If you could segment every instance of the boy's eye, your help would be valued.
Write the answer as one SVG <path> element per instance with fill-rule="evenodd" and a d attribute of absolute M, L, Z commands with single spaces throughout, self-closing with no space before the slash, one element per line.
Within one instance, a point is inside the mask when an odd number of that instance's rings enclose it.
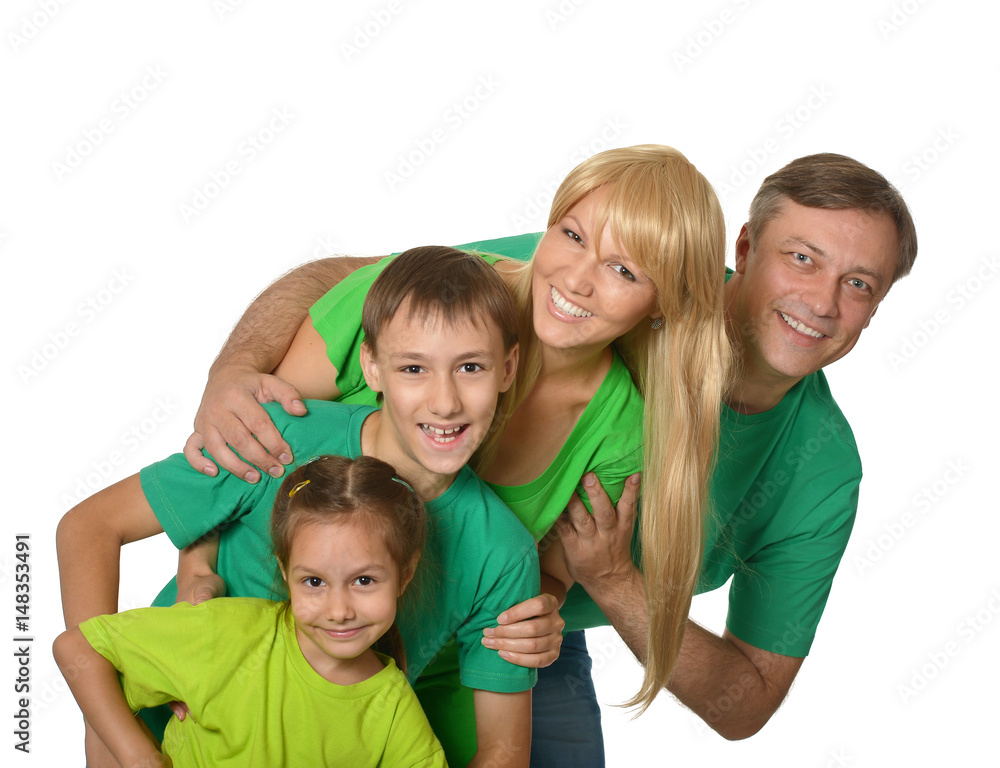
<path fill-rule="evenodd" d="M 423 368 L 417 365 L 411 365 L 409 366 L 405 366 L 402 370 L 402 372 L 410 374 L 418 374 L 422 372 Z"/>

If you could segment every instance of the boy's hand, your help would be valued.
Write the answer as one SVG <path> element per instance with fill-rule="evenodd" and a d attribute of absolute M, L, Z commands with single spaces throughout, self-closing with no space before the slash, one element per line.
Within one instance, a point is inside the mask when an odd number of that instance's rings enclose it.
<path fill-rule="evenodd" d="M 216 573 L 206 573 L 186 579 L 184 584 L 178 579 L 178 590 L 176 602 L 187 602 L 194 605 L 219 597 L 224 597 L 226 593 L 226 585 L 223 579 Z"/>
<path fill-rule="evenodd" d="M 543 594 L 516 605 L 498 617 L 498 626 L 484 629 L 483 645 L 498 650 L 501 657 L 518 666 L 536 668 L 549 666 L 558 658 L 562 640 L 562 633 L 565 623 L 558 611 L 559 601 L 553 595 Z"/>

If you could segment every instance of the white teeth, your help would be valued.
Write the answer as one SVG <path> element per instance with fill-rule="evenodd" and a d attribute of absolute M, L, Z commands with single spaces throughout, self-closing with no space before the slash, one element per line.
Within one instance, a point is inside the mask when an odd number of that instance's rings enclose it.
<path fill-rule="evenodd" d="M 821 338 L 826 335 L 809 327 L 780 311 L 778 312 L 788 325 L 794 329 L 800 332 L 815 338 Z"/>
<path fill-rule="evenodd" d="M 592 313 L 574 305 L 569 302 L 557 291 L 555 287 L 551 287 L 551 297 L 554 305 L 561 311 L 572 316 L 584 318 L 592 316 Z"/>
<path fill-rule="evenodd" d="M 445 443 L 454 441 L 459 433 L 464 429 L 464 425 L 445 429 L 438 428 L 428 424 L 421 424 L 420 427 L 426 434 L 438 442 Z"/>

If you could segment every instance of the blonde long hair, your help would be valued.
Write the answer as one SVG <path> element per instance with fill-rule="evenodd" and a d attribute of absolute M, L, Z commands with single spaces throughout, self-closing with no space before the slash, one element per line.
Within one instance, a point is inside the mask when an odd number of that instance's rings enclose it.
<path fill-rule="evenodd" d="M 596 241 L 607 223 L 617 246 L 625 251 L 656 286 L 657 308 L 663 315 L 663 327 L 654 330 L 645 320 L 614 342 L 645 401 L 641 536 L 648 634 L 644 680 L 638 693 L 626 704 L 644 711 L 669 681 L 676 662 L 700 568 L 709 484 L 717 450 L 720 409 L 732 357 L 724 323 L 725 223 L 718 197 L 704 176 L 676 149 L 658 145 L 642 145 L 600 152 L 572 170 L 555 194 L 548 222 L 550 228 L 584 197 L 603 186 L 608 192 L 593 225 Z M 541 367 L 539 345 L 532 328 L 531 264 L 519 273 L 513 291 L 519 314 L 521 354 L 516 378 L 503 406 L 509 412 L 516 408 L 536 381 Z"/>

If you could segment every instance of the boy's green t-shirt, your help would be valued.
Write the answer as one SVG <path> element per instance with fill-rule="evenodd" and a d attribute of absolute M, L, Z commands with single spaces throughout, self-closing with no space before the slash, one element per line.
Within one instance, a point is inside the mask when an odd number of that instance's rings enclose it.
<path fill-rule="evenodd" d="M 756 647 L 789 656 L 807 656 L 829 595 L 836 570 L 846 548 L 857 509 L 861 464 L 853 432 L 831 394 L 822 370 L 802 379 L 774 409 L 762 414 L 742 415 L 723 405 L 721 417 L 720 451 L 711 489 L 712 513 L 706 529 L 706 546 L 698 593 L 720 588 L 731 578 L 727 626 L 733 634 Z M 340 305 L 339 285 L 313 306 L 313 323 L 328 340 L 328 352 L 336 367 L 339 359 L 348 371 L 355 351 L 348 339 L 351 323 L 338 323 L 332 306 L 346 310 L 340 319 L 354 316 L 354 306 L 373 279 L 362 274 L 354 278 L 347 304 Z M 539 539 L 582 476 L 582 472 L 522 503 L 505 488 L 494 488 Z M 626 477 L 640 468 L 641 401 L 630 400 L 626 412 L 600 420 L 607 426 L 631 425 L 634 448 L 621 448 L 606 459 L 619 461 L 621 483 L 605 485 L 613 501 L 619 497 Z M 605 616 L 579 585 L 573 586 L 561 611 L 569 630 L 609 624 Z M 543 233 L 467 243 L 459 248 L 523 260 L 529 260 Z M 575 431 L 562 451 L 572 453 L 577 446 Z M 550 508 L 538 513 L 546 496 Z"/>
<path fill-rule="evenodd" d="M 321 677 L 305 660 L 295 636 L 294 619 L 282 604 L 259 599 L 223 598 L 194 606 L 184 603 L 169 607 L 139 609 L 88 620 L 79 626 L 89 643 L 121 672 L 123 691 L 132 710 L 177 700 L 185 702 L 192 714 L 182 722 L 172 717 L 164 734 L 163 749 L 176 767 L 315 766 L 320 765 L 445 767 L 444 753 L 409 685 L 390 657 L 381 656 L 385 668 L 365 681 L 349 686 L 336 685 Z"/>
<path fill-rule="evenodd" d="M 473 688 L 501 692 L 525 691 L 533 687 L 537 672 L 511 664 L 481 644 L 483 628 L 495 626 L 497 616 L 512 606 L 539 593 L 537 556 L 533 540 L 501 501 L 465 466 L 444 494 L 425 504 L 428 518 L 427 546 L 418 571 L 420 579 L 405 594 L 397 619 L 406 648 L 409 679 L 413 682 L 451 636 L 457 635 L 462 683 Z M 270 541 L 270 520 L 274 499 L 283 479 L 264 474 L 259 482 L 251 485 L 223 470 L 215 479 L 192 469 L 180 453 L 140 471 L 142 489 L 169 538 L 180 550 L 221 525 L 217 570 L 231 596 L 277 599 L 284 597 Z M 276 402 L 263 406 L 302 463 L 315 456 L 330 454 L 355 458 L 361 454 L 361 426 L 373 407 L 307 400 L 308 414 L 302 417 L 288 416 Z M 175 578 L 160 593 L 153 605 L 172 605 L 176 596 Z"/>

